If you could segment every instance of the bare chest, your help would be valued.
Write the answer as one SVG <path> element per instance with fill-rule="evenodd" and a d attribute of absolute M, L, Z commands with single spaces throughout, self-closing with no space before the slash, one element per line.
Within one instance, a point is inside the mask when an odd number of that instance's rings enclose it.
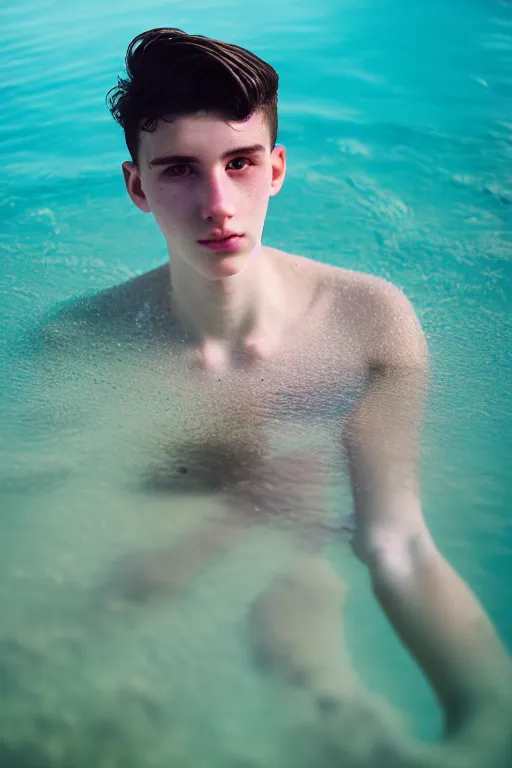
<path fill-rule="evenodd" d="M 285 471 L 297 474 L 295 482 L 300 483 L 322 457 L 325 464 L 336 464 L 335 456 L 339 451 L 342 422 L 352 407 L 364 380 L 364 373 L 348 345 L 344 349 L 325 324 L 321 327 L 291 329 L 267 355 L 264 350 L 243 351 L 233 354 L 221 347 L 211 349 L 208 361 L 191 349 L 177 347 L 144 366 L 144 386 L 151 385 L 156 395 L 151 401 L 152 426 L 144 430 L 148 449 L 144 454 L 150 488 L 203 487 L 216 489 L 254 476 L 255 467 L 266 478 L 269 462 L 274 468 L 279 457 L 291 457 Z"/>

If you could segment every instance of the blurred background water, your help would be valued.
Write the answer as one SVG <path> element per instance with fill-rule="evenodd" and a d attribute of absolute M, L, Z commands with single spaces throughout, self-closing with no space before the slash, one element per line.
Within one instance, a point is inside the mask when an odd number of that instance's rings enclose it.
<path fill-rule="evenodd" d="M 243 5 L 232 0 L 179 2 L 67 2 L 20 0 L 0 8 L 2 34 L 0 151 L 2 188 L 0 281 L 2 324 L 2 397 L 4 416 L 23 394 L 23 370 L 12 366 L 12 357 L 22 336 L 55 301 L 110 286 L 166 260 L 165 245 L 155 225 L 129 203 L 119 166 L 127 156 L 122 133 L 106 109 L 104 96 L 122 70 L 127 43 L 138 33 L 155 26 L 170 26 L 240 44 L 269 61 L 280 74 L 280 141 L 288 148 L 288 176 L 281 194 L 272 200 L 264 237 L 265 243 L 323 261 L 380 275 L 398 284 L 412 300 L 427 335 L 432 358 L 433 384 L 424 437 L 423 496 L 426 517 L 442 551 L 469 582 L 486 607 L 508 647 L 512 649 L 510 594 L 512 555 L 512 489 L 510 484 L 512 279 L 512 4 L 503 0 L 461 0 L 408 3 L 403 0 L 293 0 Z M 370 683 L 409 710 L 417 734 L 432 736 L 440 725 L 431 695 L 383 622 L 353 639 L 351 651 Z M 0 511 L 0 553 L 7 553 L 15 520 L 8 492 Z M 7 417 L 0 435 L 3 462 L 7 465 L 18 425 Z M 354 596 L 349 609 L 356 625 L 364 625 L 368 600 Z M 375 627 L 380 634 L 378 654 L 369 652 Z M 23 499 L 15 509 L 23 515 Z"/>

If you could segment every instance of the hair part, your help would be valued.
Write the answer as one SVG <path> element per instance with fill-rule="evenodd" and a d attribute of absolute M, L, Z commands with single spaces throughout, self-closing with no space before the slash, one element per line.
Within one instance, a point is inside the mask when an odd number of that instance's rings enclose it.
<path fill-rule="evenodd" d="M 113 117 L 124 129 L 126 143 L 133 161 L 137 166 L 140 131 L 155 131 L 159 120 L 171 120 L 183 116 L 199 113 L 216 114 L 229 121 L 244 121 L 257 111 L 263 114 L 269 128 L 271 149 L 275 146 L 278 128 L 277 102 L 278 74 L 268 63 L 241 47 L 198 35 L 191 35 L 175 28 L 157 28 L 137 35 L 128 46 L 125 62 L 127 78 L 118 77 L 118 84 L 107 93 L 107 104 Z"/>

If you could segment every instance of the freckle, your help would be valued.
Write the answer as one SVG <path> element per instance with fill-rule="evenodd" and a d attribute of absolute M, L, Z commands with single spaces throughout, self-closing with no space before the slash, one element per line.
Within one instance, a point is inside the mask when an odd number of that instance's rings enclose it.
<path fill-rule="evenodd" d="M 337 699 L 329 695 L 319 696 L 316 702 L 318 708 L 323 714 L 328 715 L 333 714 L 338 711 L 341 707 L 341 702 Z"/>
<path fill-rule="evenodd" d="M 292 684 L 300 688 L 306 687 L 308 681 L 308 677 L 307 673 L 303 670 L 299 669 L 296 669 L 291 672 L 290 677 Z"/>

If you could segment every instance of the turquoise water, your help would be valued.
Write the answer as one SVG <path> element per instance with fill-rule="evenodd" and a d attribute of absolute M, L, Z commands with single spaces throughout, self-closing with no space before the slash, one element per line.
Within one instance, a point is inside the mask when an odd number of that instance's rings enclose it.
<path fill-rule="evenodd" d="M 2 646 L 5 658 L 2 681 L 21 665 L 26 680 L 29 662 L 12 641 L 13 633 L 31 639 L 62 625 L 62 605 L 74 599 L 64 583 L 61 603 L 45 602 L 45 591 L 55 589 L 55 576 L 47 568 L 60 545 L 75 564 L 93 540 L 86 486 L 63 514 L 58 487 L 69 468 L 54 459 L 60 410 L 44 411 L 45 392 L 37 383 L 38 372 L 16 361 L 25 334 L 54 302 L 114 284 L 162 263 L 167 256 L 158 229 L 129 203 L 119 168 L 126 155 L 122 134 L 105 107 L 104 96 L 121 70 L 127 43 L 141 30 L 167 25 L 237 43 L 267 59 L 280 73 L 280 140 L 288 149 L 288 176 L 282 192 L 271 203 L 264 239 L 265 243 L 323 261 L 381 275 L 400 285 L 412 301 L 426 332 L 432 358 L 433 382 L 423 448 L 423 496 L 426 518 L 442 551 L 473 587 L 512 651 L 511 585 L 512 535 L 510 467 L 511 400 L 512 70 L 512 5 L 494 0 L 417 3 L 366 0 L 271 3 L 266 0 L 248 8 L 232 1 L 183 3 L 63 3 L 22 1 L 0 11 L 4 39 L 1 83 L 3 119 L 0 124 L 1 172 L 6 191 L 1 202 L 2 408 L 2 502 L 0 522 Z M 19 692 L 4 707 L 0 744 L 24 744 L 25 764 L 0 745 L 0 765 L 37 765 L 29 699 L 35 693 L 42 703 L 37 713 L 56 766 L 62 732 L 48 736 L 55 711 L 72 710 L 84 722 L 95 706 L 115 713 L 122 680 L 136 676 L 139 693 L 123 716 L 133 727 L 131 749 L 150 742 L 138 712 L 147 690 L 166 699 L 165 677 L 176 681 L 176 666 L 187 671 L 175 684 L 187 713 L 182 722 L 171 703 L 161 734 L 177 721 L 171 739 L 194 765 L 250 765 L 270 760 L 272 735 L 266 715 L 274 710 L 256 680 L 233 671 L 241 656 L 231 615 L 214 627 L 196 616 L 182 639 L 187 651 L 169 661 L 153 636 L 181 631 L 154 616 L 128 641 L 120 626 L 96 637 L 81 660 L 65 657 L 25 696 Z M 372 604 L 363 575 L 358 574 L 349 607 L 349 641 L 354 661 L 368 684 L 408 712 L 411 727 L 419 736 L 434 737 L 439 729 L 439 715 L 429 690 Z M 198 638 L 215 644 L 218 635 L 227 646 L 212 675 Z M 45 520 L 52 519 L 52 531 L 67 530 L 68 514 L 81 518 L 78 539 L 48 537 Z M 147 765 L 170 765 L 169 758 L 143 747 Z M 105 540 L 114 539 L 116 520 L 124 526 L 116 508 L 106 522 Z M 207 606 L 216 581 L 194 599 Z M 232 587 L 231 604 L 243 604 L 248 595 Z M 188 687 L 198 691 L 202 706 L 189 699 Z M 221 578 L 238 573 L 236 557 Z M 31 574 L 27 562 L 41 563 L 40 575 Z M 138 641 L 152 653 L 141 654 Z"/>

